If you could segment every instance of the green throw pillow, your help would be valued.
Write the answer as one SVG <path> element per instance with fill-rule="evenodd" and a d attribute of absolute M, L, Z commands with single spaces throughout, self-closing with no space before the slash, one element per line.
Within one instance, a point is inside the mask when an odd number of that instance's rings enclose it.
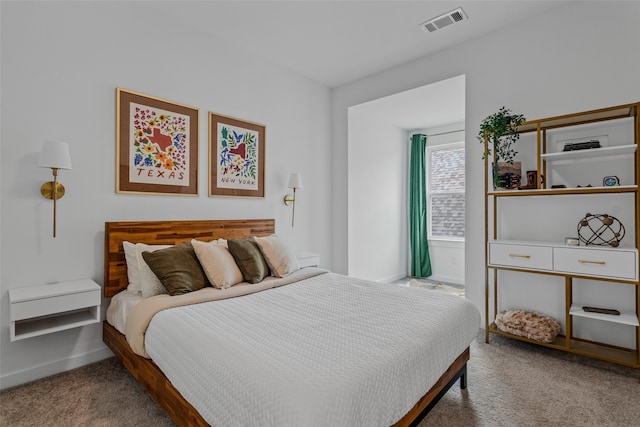
<path fill-rule="evenodd" d="M 190 242 L 186 242 L 181 244 L 152 252 L 145 251 L 141 254 L 149 267 L 155 274 L 171 296 L 183 294 L 200 289 L 209 285 L 208 281 L 201 265 Z"/>
<path fill-rule="evenodd" d="M 262 281 L 265 277 L 269 275 L 269 268 L 260 250 L 255 242 L 251 237 L 244 239 L 227 239 L 228 248 L 243 275 L 245 281 L 252 283 L 257 283 Z"/>

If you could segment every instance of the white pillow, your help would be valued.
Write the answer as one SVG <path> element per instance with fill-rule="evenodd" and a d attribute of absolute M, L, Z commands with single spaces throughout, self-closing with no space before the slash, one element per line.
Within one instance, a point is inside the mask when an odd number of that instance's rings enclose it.
<path fill-rule="evenodd" d="M 127 241 L 123 241 L 123 246 L 125 254 L 125 258 L 127 267 L 128 284 L 127 289 L 131 292 L 141 293 L 141 290 L 139 280 L 140 273 L 136 251 L 136 244 Z"/>
<path fill-rule="evenodd" d="M 152 271 L 148 267 L 141 254 L 144 251 L 148 251 L 152 252 L 158 249 L 162 249 L 171 246 L 169 245 L 150 245 L 142 243 L 132 243 L 127 241 L 123 241 L 123 245 L 127 267 L 128 284 L 127 289 L 132 292 L 141 293 L 142 291 L 141 280 L 142 282 L 142 276 L 141 272 L 143 267 L 147 267 L 145 273 Z M 145 274 L 145 281 L 153 280 L 148 278 L 148 274 Z"/>
<path fill-rule="evenodd" d="M 191 243 L 198 259 L 204 270 L 208 280 L 215 287 L 221 289 L 225 289 L 244 281 L 243 276 L 234 259 L 226 246 L 226 240 L 224 245 L 218 241 L 204 242 L 192 239 Z"/>
<path fill-rule="evenodd" d="M 136 243 L 136 257 L 138 264 L 139 271 L 138 272 L 139 276 L 138 277 L 140 288 L 143 298 L 147 298 L 156 295 L 167 293 L 166 289 L 162 284 L 153 271 L 151 270 L 142 256 L 142 252 L 148 251 L 149 252 L 153 252 L 157 250 L 171 247 L 173 245 L 150 245 L 142 243 Z"/>
<path fill-rule="evenodd" d="M 300 269 L 297 258 L 293 251 L 275 234 L 267 237 L 254 237 L 255 240 L 273 274 L 278 277 L 284 277 Z"/>

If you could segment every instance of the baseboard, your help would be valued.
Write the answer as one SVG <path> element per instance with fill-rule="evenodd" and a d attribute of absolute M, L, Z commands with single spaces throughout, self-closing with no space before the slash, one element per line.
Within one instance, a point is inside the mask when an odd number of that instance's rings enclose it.
<path fill-rule="evenodd" d="M 105 347 L 82 354 L 59 360 L 49 363 L 2 376 L 0 379 L 0 389 L 5 389 L 37 380 L 53 375 L 70 370 L 114 356 L 110 349 Z"/>
<path fill-rule="evenodd" d="M 437 281 L 464 286 L 464 281 L 459 278 L 445 276 L 439 275 L 432 275 L 424 279 L 426 280 L 433 281 Z M 385 283 L 390 283 L 398 280 L 403 279 L 408 277 L 411 278 L 405 271 L 404 273 L 399 273 L 395 275 L 380 279 L 375 280 L 378 282 Z"/>
<path fill-rule="evenodd" d="M 464 281 L 458 278 L 443 276 L 432 275 L 427 278 L 426 279 L 430 281 L 437 281 L 442 282 L 459 285 L 464 286 Z"/>
<path fill-rule="evenodd" d="M 403 273 L 399 273 L 395 275 L 385 278 L 376 280 L 377 282 L 386 283 L 390 283 L 404 278 L 407 277 L 407 273 L 405 272 Z"/>

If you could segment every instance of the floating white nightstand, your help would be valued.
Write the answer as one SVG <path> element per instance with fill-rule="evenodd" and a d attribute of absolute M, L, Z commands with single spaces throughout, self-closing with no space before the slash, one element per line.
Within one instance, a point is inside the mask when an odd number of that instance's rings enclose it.
<path fill-rule="evenodd" d="M 319 267 L 320 261 L 320 257 L 318 254 L 308 253 L 301 253 L 296 255 L 297 257 L 300 268 L 309 267 Z"/>
<path fill-rule="evenodd" d="M 9 290 L 10 318 L 10 340 L 14 341 L 95 323 L 100 322 L 101 287 L 91 279 L 73 281 L 42 285 L 21 287 Z"/>

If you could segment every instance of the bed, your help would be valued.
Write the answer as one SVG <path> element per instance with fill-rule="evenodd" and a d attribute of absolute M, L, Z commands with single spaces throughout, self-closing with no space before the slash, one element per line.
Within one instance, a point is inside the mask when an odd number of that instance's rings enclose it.
<path fill-rule="evenodd" d="M 148 306 L 160 306 L 159 312 L 137 316 L 148 320 L 141 332 L 141 350 L 129 333 L 138 322 L 127 321 L 127 336 L 106 320 L 103 324 L 103 340 L 121 362 L 179 426 L 238 425 L 416 425 L 459 378 L 461 388 L 466 388 L 466 364 L 469 359 L 469 344 L 477 332 L 480 320 L 478 310 L 462 298 L 427 291 L 372 283 L 313 268 L 304 268 L 282 279 L 270 278 L 254 285 L 237 285 L 225 290 L 232 297 L 219 299 L 216 290 L 208 288 L 177 297 L 159 296 L 145 299 Z M 175 245 L 195 239 L 205 242 L 254 236 L 272 236 L 275 232 L 275 220 L 252 220 L 106 222 L 105 227 L 105 264 L 104 297 L 114 297 L 129 286 L 123 242 Z M 438 299 L 429 310 L 405 309 L 393 313 L 425 311 L 437 340 L 426 349 L 419 347 L 406 349 L 389 340 L 397 335 L 393 328 L 383 332 L 384 326 L 407 321 L 403 318 L 374 322 L 370 319 L 396 301 L 399 307 L 419 307 L 428 297 Z M 421 341 L 422 327 L 413 330 L 407 327 L 407 336 L 396 340 Z M 453 318 L 432 319 L 438 306 L 451 313 L 465 313 Z M 383 306 L 368 297 L 385 292 Z M 386 360 L 389 354 L 395 354 L 412 362 Z M 448 334 L 457 336 L 455 345 L 442 338 Z M 200 343 L 193 349 L 186 349 L 190 340 Z M 170 368 L 171 360 L 178 358 L 177 367 Z M 384 344 L 372 346 L 369 339 L 373 339 Z M 358 314 L 370 310 L 369 319 Z M 342 338 L 352 328 L 356 334 Z M 147 355 L 147 344 L 155 346 Z M 180 349 L 175 357 L 171 348 Z M 332 384 L 344 383 L 334 390 Z M 282 311 L 289 317 L 277 317 Z"/>

